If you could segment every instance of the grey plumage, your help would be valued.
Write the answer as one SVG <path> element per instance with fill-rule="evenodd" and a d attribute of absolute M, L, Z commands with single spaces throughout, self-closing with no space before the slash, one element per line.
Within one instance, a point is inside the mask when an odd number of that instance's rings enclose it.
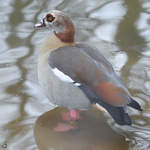
<path fill-rule="evenodd" d="M 110 114 L 118 124 L 123 125 L 129 125 L 131 124 L 131 120 L 126 111 L 123 107 L 127 105 L 130 106 L 136 109 L 140 108 L 141 109 L 139 105 L 137 102 L 136 105 L 137 107 L 135 108 L 135 105 L 132 105 L 133 101 L 130 96 L 128 91 L 123 84 L 119 77 L 116 76 L 114 71 L 111 65 L 100 53 L 96 48 L 93 48 L 86 44 L 77 44 L 73 46 L 67 46 L 59 48 L 54 51 L 50 53 L 48 61 L 51 68 L 57 68 L 62 72 L 71 78 L 74 82 L 74 83 L 77 82 L 81 84 L 81 85 L 76 88 L 80 88 L 90 102 L 92 104 L 97 103 L 104 107 Z M 122 101 L 121 101 L 119 105 L 114 103 L 107 103 L 110 101 L 108 101 L 101 96 L 103 94 L 95 90 L 96 87 L 103 82 L 106 83 L 110 83 L 116 87 L 118 88 L 118 95 L 124 100 Z M 79 105 L 82 101 L 82 99 L 81 99 L 78 101 Z M 65 97 L 61 100 L 65 102 Z M 65 106 L 69 107 L 69 103 Z M 119 91 L 120 88 L 123 91 Z M 73 81 L 72 84 L 73 86 Z M 109 90 L 108 93 L 109 95 Z"/>
<path fill-rule="evenodd" d="M 92 47 L 87 44 L 76 44 L 74 36 L 75 32 L 75 28 L 73 23 L 69 17 L 64 13 L 60 11 L 56 10 L 52 10 L 45 15 L 42 19 L 40 24 L 35 25 L 35 28 L 40 28 L 47 27 L 54 32 L 46 38 L 40 49 L 39 55 L 38 66 L 38 76 L 39 82 L 43 90 L 52 103 L 60 106 L 64 106 L 70 109 L 89 109 L 92 104 L 98 104 L 104 107 L 119 125 L 131 125 L 131 120 L 126 110 L 126 107 L 129 106 L 138 110 L 142 110 L 140 106 L 136 101 L 132 99 L 127 89 L 124 85 L 120 79 L 115 73 L 110 63 L 100 53 L 98 49 Z"/>

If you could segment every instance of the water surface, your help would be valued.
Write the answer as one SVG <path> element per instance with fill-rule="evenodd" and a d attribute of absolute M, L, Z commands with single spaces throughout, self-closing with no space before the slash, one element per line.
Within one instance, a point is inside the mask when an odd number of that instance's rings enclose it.
<path fill-rule="evenodd" d="M 111 118 L 107 117 L 104 119 L 107 123 L 108 127 L 113 128 L 112 132 L 120 137 L 121 139 L 129 142 L 129 150 L 146 150 L 150 149 L 150 77 L 150 14 L 150 2 L 147 0 L 142 1 L 138 0 L 134 1 L 128 0 L 119 0 L 115 1 L 107 0 L 93 0 L 95 1 L 87 0 L 56 0 L 58 1 L 50 0 L 25 0 L 7 0 L 1 1 L 0 10 L 0 43 L 1 47 L 0 52 L 0 124 L 0 144 L 2 149 L 14 150 L 29 150 L 38 149 L 35 140 L 33 132 L 35 123 L 39 116 L 53 108 L 45 97 L 40 91 L 37 81 L 36 62 L 39 47 L 44 38 L 50 32 L 36 31 L 33 28 L 34 24 L 37 23 L 44 13 L 52 9 L 63 10 L 71 16 L 76 26 L 76 39 L 79 41 L 86 42 L 98 47 L 105 56 L 112 64 L 116 72 L 122 79 L 134 98 L 140 103 L 144 110 L 142 113 L 132 109 L 128 110 L 133 121 L 133 126 L 129 127 L 127 126 L 121 127 L 113 122 Z M 125 139 L 121 138 L 124 134 Z"/>

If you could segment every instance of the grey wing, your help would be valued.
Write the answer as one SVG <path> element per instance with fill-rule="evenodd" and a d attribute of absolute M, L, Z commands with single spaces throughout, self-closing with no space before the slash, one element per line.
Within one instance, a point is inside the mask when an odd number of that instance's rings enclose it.
<path fill-rule="evenodd" d="M 82 43 L 78 43 L 80 44 L 76 44 L 76 48 L 77 47 L 84 50 L 87 54 L 100 63 L 101 63 L 106 67 L 108 68 L 106 69 L 112 71 L 113 70 L 112 66 L 100 52 L 96 47 L 91 47 L 90 45 Z"/>
<path fill-rule="evenodd" d="M 89 46 L 80 44 L 76 44 L 75 46 L 68 46 L 60 48 L 52 52 L 50 56 L 49 57 L 49 63 L 52 68 L 56 68 L 58 69 L 65 74 L 70 78 L 71 78 L 73 84 L 78 83 L 78 87 L 80 88 L 90 101 L 92 103 L 97 103 L 104 107 L 110 114 L 118 124 L 123 125 L 129 125 L 131 124 L 131 120 L 125 110 L 126 107 L 123 107 L 127 104 L 129 106 L 134 108 L 138 110 L 142 110 L 140 106 L 136 101 L 132 99 L 128 93 L 127 89 L 124 86 L 121 81 L 115 74 L 112 68 L 110 63 L 97 51 Z"/>
<path fill-rule="evenodd" d="M 90 51 L 95 51 L 94 49 L 90 47 L 86 47 L 79 44 L 74 45 L 76 46 L 68 46 L 60 48 L 52 52 L 51 53 L 49 57 L 49 63 L 52 68 L 56 68 L 68 76 L 72 79 L 74 83 L 80 83 L 82 89 L 87 96 L 89 92 L 90 98 L 92 97 L 96 98 L 97 97 L 107 103 L 112 105 L 119 106 L 123 104 L 127 104 L 130 100 L 126 89 L 121 82 L 121 81 L 115 74 L 110 64 L 103 56 L 99 54 L 99 55 L 96 54 L 97 57 L 95 59 L 95 55 L 90 54 L 93 53 Z M 88 53 L 87 51 L 88 48 Z"/>
<path fill-rule="evenodd" d="M 82 43 L 80 43 L 76 45 L 77 47 L 81 48 L 89 55 L 95 60 L 97 61 L 105 67 L 105 71 L 106 69 L 108 73 L 109 71 L 109 77 L 114 80 L 112 81 L 122 88 L 129 94 L 128 90 L 126 88 L 123 83 L 118 76 L 117 77 L 112 66 L 110 62 L 107 60 L 106 59 L 100 52 L 96 47 L 91 47 L 90 45 Z"/>

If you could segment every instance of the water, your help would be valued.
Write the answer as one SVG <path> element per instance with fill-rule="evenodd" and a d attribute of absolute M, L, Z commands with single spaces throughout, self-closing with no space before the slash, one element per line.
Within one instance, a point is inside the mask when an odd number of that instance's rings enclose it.
<path fill-rule="evenodd" d="M 45 36 L 49 32 L 35 31 L 33 27 L 43 15 L 46 11 L 53 9 L 63 10 L 71 16 L 76 26 L 76 38 L 78 41 L 87 42 L 98 47 L 105 56 L 112 64 L 117 74 L 121 76 L 122 79 L 132 95 L 141 105 L 144 110 L 142 113 L 135 110 L 128 109 L 133 121 L 133 127 L 121 127 L 116 124 L 108 117 L 102 119 L 101 122 L 109 122 L 106 125 L 105 131 L 109 130 L 114 136 L 116 140 L 119 138 L 118 142 L 112 142 L 119 146 L 115 149 L 144 150 L 150 149 L 150 106 L 149 102 L 150 96 L 150 35 L 150 15 L 150 2 L 147 0 L 140 1 L 122 0 L 115 1 L 105 0 L 96 0 L 92 1 L 88 0 L 56 0 L 58 1 L 50 0 L 35 0 L 31 1 L 15 0 L 7 0 L 1 1 L 0 10 L 0 43 L 1 47 L 0 52 L 0 126 L 0 141 L 1 149 L 16 150 L 29 150 L 38 149 L 35 141 L 37 134 L 36 128 L 43 115 L 42 114 L 53 108 L 49 105 L 48 101 L 40 91 L 37 81 L 36 60 L 40 44 Z M 95 142 L 95 146 L 88 149 L 106 149 L 102 145 Z M 101 136 L 100 141 L 105 141 L 109 144 L 109 140 L 104 138 Z M 91 119 L 93 119 L 95 113 L 89 111 L 89 116 L 92 115 Z M 60 146 L 63 141 L 58 135 L 56 139 L 60 140 Z M 104 132 L 105 136 L 109 136 L 109 132 Z M 56 137 L 52 133 L 51 138 Z M 45 136 L 49 139 L 49 135 L 43 135 Z M 120 144 L 120 139 L 124 144 Z M 71 141 L 74 145 L 74 140 Z M 124 135 L 125 139 L 121 136 Z"/>

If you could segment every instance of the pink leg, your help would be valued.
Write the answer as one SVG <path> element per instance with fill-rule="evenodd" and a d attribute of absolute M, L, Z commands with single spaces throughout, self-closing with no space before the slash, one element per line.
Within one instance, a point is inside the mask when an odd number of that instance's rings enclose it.
<path fill-rule="evenodd" d="M 72 110 L 70 110 L 70 114 L 71 118 L 73 121 L 81 119 L 80 115 L 78 111 L 79 110 L 74 109 Z"/>
<path fill-rule="evenodd" d="M 68 121 L 75 121 L 81 119 L 79 112 L 75 109 L 74 109 L 72 110 L 71 110 L 67 112 L 62 112 L 61 115 L 63 120 Z"/>
<path fill-rule="evenodd" d="M 71 110 L 67 112 L 62 112 L 61 114 L 62 120 L 63 120 L 67 123 L 58 123 L 54 129 L 55 132 L 64 132 L 72 130 L 77 129 L 77 126 L 72 124 L 71 125 L 71 121 L 75 121 L 81 119 L 79 112 L 75 109 Z"/>

